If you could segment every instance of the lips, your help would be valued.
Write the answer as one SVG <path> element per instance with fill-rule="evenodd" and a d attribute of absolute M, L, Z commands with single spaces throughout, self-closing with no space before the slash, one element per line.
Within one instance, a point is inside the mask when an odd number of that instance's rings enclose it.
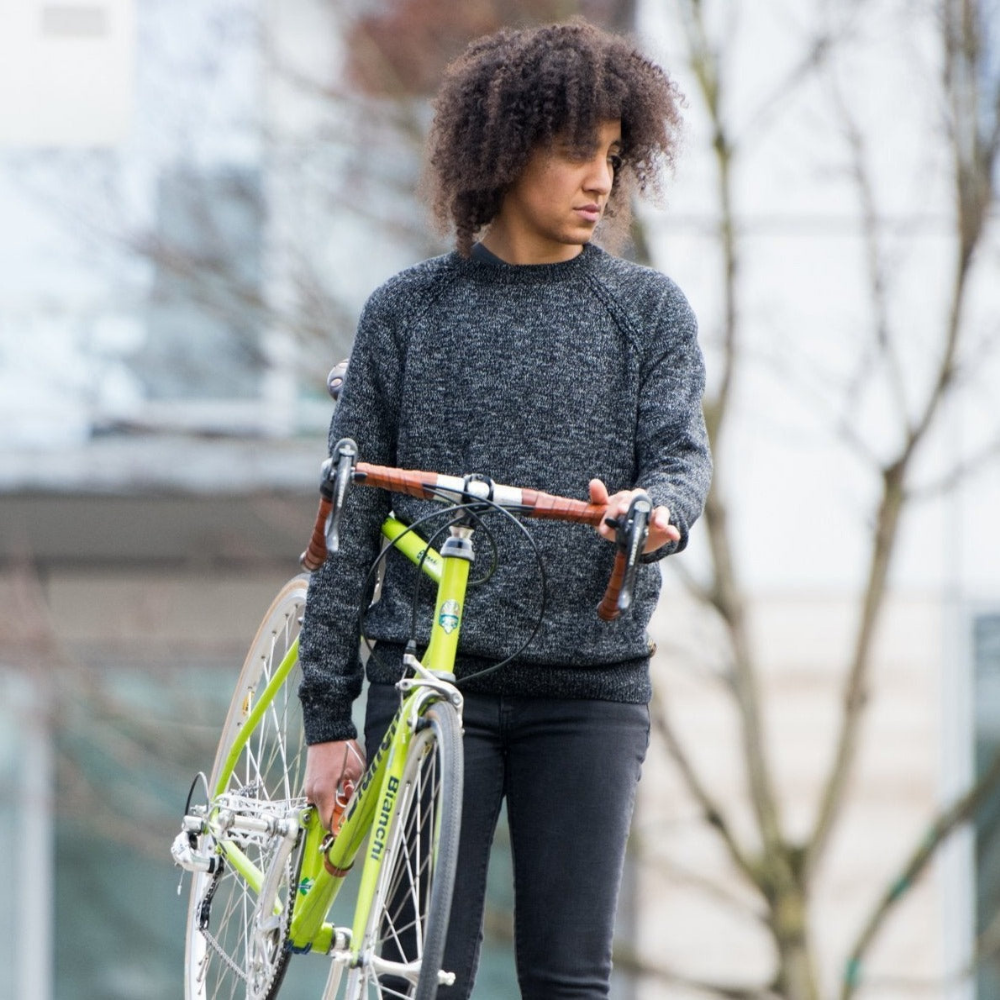
<path fill-rule="evenodd" d="M 593 202 L 585 205 L 576 207 L 575 211 L 580 217 L 589 222 L 595 223 L 599 221 L 601 217 L 602 211 L 601 207 Z"/>

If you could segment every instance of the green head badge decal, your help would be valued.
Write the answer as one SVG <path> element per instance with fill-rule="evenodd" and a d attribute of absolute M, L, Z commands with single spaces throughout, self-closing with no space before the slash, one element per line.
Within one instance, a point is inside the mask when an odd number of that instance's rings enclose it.
<path fill-rule="evenodd" d="M 441 605 L 438 622 L 446 633 L 450 634 L 458 628 L 460 618 L 461 608 L 458 602 L 454 600 L 447 600 Z"/>

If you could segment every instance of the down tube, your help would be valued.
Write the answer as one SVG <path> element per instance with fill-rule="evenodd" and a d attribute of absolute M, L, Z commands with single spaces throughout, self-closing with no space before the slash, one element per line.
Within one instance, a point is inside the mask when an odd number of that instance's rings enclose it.
<path fill-rule="evenodd" d="M 273 676 L 264 689 L 250 713 L 244 721 L 226 759 L 221 765 L 213 791 L 213 797 L 222 794 L 239 758 L 262 716 L 269 708 L 278 690 L 285 681 L 298 660 L 299 643 L 297 637 Z"/>
<path fill-rule="evenodd" d="M 402 722 L 396 727 L 388 747 L 384 741 L 380 752 L 388 750 L 383 780 L 375 806 L 375 812 L 365 857 L 358 894 L 358 903 L 355 913 L 355 924 L 352 930 L 352 947 L 356 954 L 362 945 L 370 914 L 376 901 L 375 894 L 382 863 L 384 859 L 388 833 L 400 789 L 412 732 L 404 720 L 408 717 L 414 695 L 410 695 L 400 710 L 396 718 Z"/>

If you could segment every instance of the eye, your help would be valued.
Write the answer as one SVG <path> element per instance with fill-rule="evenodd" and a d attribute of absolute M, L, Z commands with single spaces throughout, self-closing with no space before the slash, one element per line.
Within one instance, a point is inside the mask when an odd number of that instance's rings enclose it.
<path fill-rule="evenodd" d="M 608 162 L 615 173 L 619 172 L 623 164 L 623 156 L 619 153 L 610 153 L 608 156 Z"/>

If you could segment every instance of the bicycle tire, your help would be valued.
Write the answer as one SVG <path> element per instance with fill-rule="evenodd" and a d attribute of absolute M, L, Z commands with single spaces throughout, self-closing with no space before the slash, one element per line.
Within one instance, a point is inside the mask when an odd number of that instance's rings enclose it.
<path fill-rule="evenodd" d="M 236 871 L 223 864 L 216 872 L 195 874 L 189 900 L 185 955 L 185 1000 L 233 1000 L 274 1000 L 291 956 L 284 946 L 291 906 L 284 906 L 282 916 L 265 935 L 253 935 L 256 897 Z M 306 749 L 298 691 L 301 671 L 297 661 L 258 722 L 220 791 L 245 797 L 251 808 L 304 808 L 303 784 Z M 212 796 L 218 788 L 231 751 L 257 699 L 298 637 L 308 580 L 297 576 L 284 586 L 265 615 L 247 655 L 225 721 L 209 783 Z M 260 870 L 265 872 L 281 838 L 271 835 L 246 835 L 240 847 Z M 282 878 L 282 886 L 293 886 L 295 851 Z M 198 844 L 202 853 L 214 849 L 213 842 Z"/>
<path fill-rule="evenodd" d="M 368 923 L 359 950 L 359 964 L 349 972 L 344 1000 L 403 998 L 410 1000 L 434 1000 L 439 983 L 458 856 L 462 801 L 463 767 L 461 723 L 456 708 L 448 702 L 437 702 L 428 709 L 410 745 L 395 806 L 387 828 L 385 852 Z M 407 980 L 379 975 L 379 962 L 400 960 L 410 965 L 413 978 Z"/>

